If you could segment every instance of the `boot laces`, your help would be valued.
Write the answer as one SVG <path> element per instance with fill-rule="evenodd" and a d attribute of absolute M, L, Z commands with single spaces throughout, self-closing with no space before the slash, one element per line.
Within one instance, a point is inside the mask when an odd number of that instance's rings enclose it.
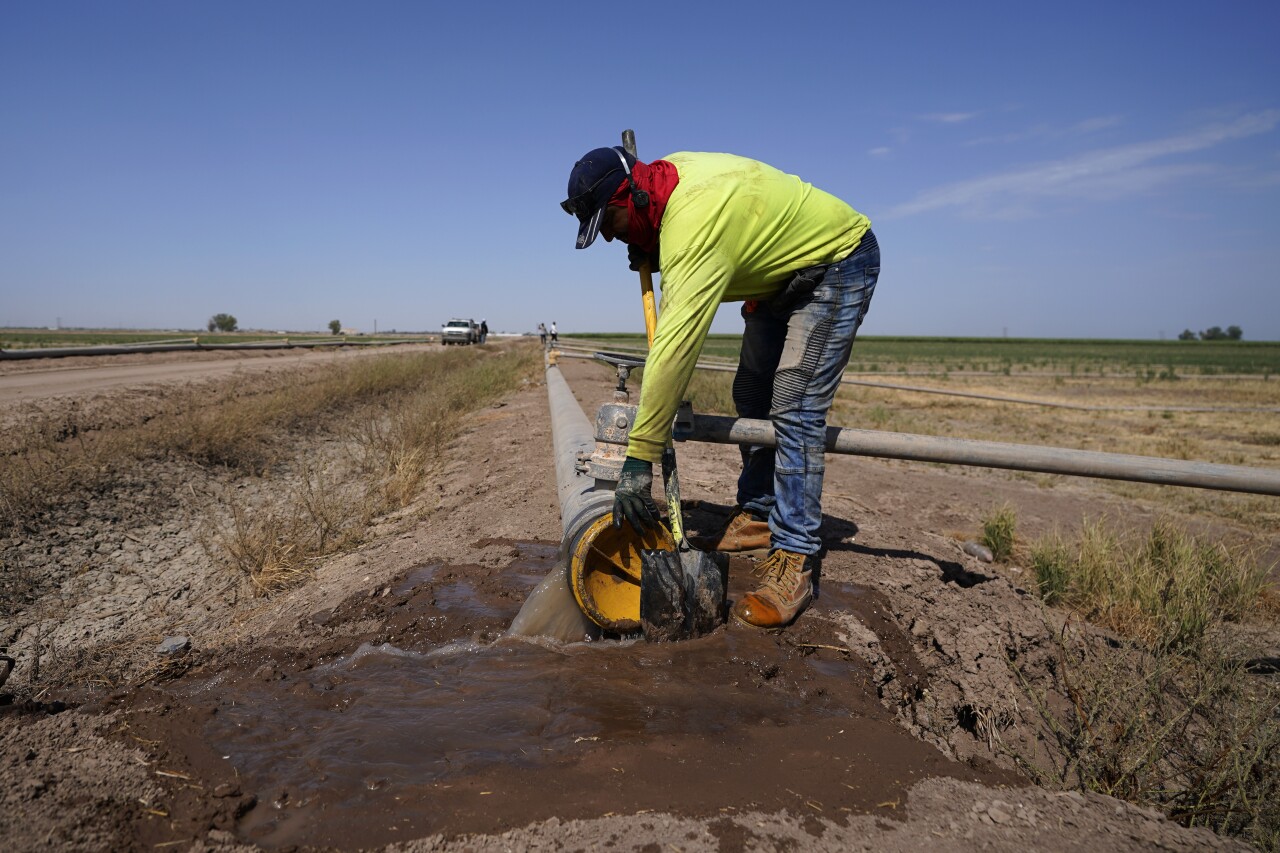
<path fill-rule="evenodd" d="M 727 535 L 733 533 L 755 520 L 750 514 L 743 510 L 738 510 L 729 520 L 725 525 L 724 534 Z"/>
<path fill-rule="evenodd" d="M 753 575 L 763 578 L 763 586 L 771 588 L 784 596 L 788 596 L 795 584 L 793 578 L 791 583 L 785 583 L 789 575 L 802 571 L 804 560 L 803 556 L 789 554 L 781 550 L 776 550 L 753 570 Z M 799 567 L 791 565 L 798 561 Z"/>

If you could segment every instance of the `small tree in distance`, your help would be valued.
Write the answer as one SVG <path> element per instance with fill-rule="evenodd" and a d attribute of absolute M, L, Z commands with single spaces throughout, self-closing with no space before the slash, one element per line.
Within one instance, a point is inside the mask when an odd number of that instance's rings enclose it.
<path fill-rule="evenodd" d="M 337 319 L 329 321 L 328 326 L 332 335 L 338 335 L 341 331 L 341 322 Z"/>
<path fill-rule="evenodd" d="M 1179 336 L 1179 340 L 1193 340 L 1198 339 L 1204 341 L 1218 341 L 1227 340 L 1238 341 L 1242 339 L 1243 335 L 1241 327 L 1232 324 L 1224 331 L 1220 326 L 1213 326 L 1196 334 L 1189 329 L 1183 331 Z"/>
<path fill-rule="evenodd" d="M 218 331 L 223 332 L 233 332 L 237 330 L 238 326 L 238 321 L 234 316 L 226 313 L 221 313 L 211 316 L 208 322 L 207 327 L 210 332 Z"/>

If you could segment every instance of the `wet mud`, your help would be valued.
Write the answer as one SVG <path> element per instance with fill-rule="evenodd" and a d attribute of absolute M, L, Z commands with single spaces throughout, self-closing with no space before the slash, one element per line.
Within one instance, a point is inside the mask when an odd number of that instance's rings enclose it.
<path fill-rule="evenodd" d="M 166 742 L 169 771 L 223 794 L 189 820 L 204 821 L 264 847 L 323 846 L 351 849 L 433 834 L 495 833 L 552 817 L 572 819 L 649 811 L 696 817 L 779 809 L 839 821 L 850 814 L 879 813 L 891 818 L 911 785 L 931 775 L 1015 785 L 1011 774 L 957 764 L 895 725 L 879 699 L 879 685 L 867 664 L 843 647 L 822 614 L 837 606 L 873 620 L 880 607 L 874 593 L 851 584 L 828 583 L 802 628 L 778 636 L 727 627 L 699 640 L 666 645 L 616 639 L 568 644 L 503 636 L 525 597 L 557 563 L 555 543 L 510 542 L 511 563 L 499 567 L 421 565 L 386 586 L 313 617 L 329 626 L 376 617 L 381 628 L 346 647 L 263 655 L 198 672 L 127 700 L 128 735 Z M 921 672 L 903 638 L 899 683 L 918 688 Z M 750 585 L 749 561 L 733 561 L 731 596 Z M 186 807 L 202 810 L 195 796 Z"/>

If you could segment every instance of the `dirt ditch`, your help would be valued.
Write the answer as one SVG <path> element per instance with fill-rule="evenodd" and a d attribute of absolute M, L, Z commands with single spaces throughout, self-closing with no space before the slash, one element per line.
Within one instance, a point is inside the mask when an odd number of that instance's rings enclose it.
<path fill-rule="evenodd" d="M 307 584 L 269 599 L 254 598 L 230 576 L 213 574 L 185 520 L 201 492 L 147 479 L 98 496 L 76 526 L 12 538 L 5 566 L 44 579 L 4 616 L 3 638 L 18 661 L 0 717 L 0 837 L 19 850 L 484 849 L 586 850 L 907 849 L 1249 849 L 1207 831 L 1183 829 L 1152 811 L 1099 795 L 1049 791 L 1029 785 L 1009 756 L 1043 754 L 1042 735 L 1010 662 L 1027 674 L 1053 667 L 1052 632 L 1062 629 L 1028 592 L 1018 567 L 986 565 L 965 554 L 949 531 L 973 529 L 996 498 L 1019 505 L 1032 528 L 1073 523 L 1106 500 L 1084 486 L 1043 491 L 1026 482 L 844 458 L 829 463 L 822 595 L 797 626 L 777 636 L 727 629 L 695 642 L 664 646 L 614 640 L 564 646 L 503 636 L 527 594 L 556 562 L 559 524 L 544 387 L 530 387 L 479 414 L 451 446 L 416 515 L 356 550 L 327 560 Z M 710 528 L 728 512 L 737 454 L 732 448 L 689 445 L 680 452 L 692 527 Z M 34 662 L 96 655 L 129 677 L 112 684 L 43 678 L 39 690 L 23 690 Z M 608 398 L 610 376 L 590 363 L 569 362 L 563 370 L 588 404 Z M 749 583 L 749 561 L 732 561 L 731 596 Z M 159 641 L 177 634 L 188 643 L 174 655 L 159 651 Z M 1141 518 L 1143 507 L 1112 504 L 1113 511 Z"/>

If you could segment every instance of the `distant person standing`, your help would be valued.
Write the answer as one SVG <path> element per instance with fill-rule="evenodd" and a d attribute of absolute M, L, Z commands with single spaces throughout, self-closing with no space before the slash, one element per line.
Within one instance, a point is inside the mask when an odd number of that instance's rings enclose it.
<path fill-rule="evenodd" d="M 541 344 L 545 350 L 547 343 L 547 329 L 544 323 L 538 323 L 538 328 Z"/>
<path fill-rule="evenodd" d="M 488 330 L 487 321 L 483 318 L 480 325 L 480 343 L 483 344 L 487 341 Z"/>
<path fill-rule="evenodd" d="M 557 325 L 553 320 L 550 327 L 550 333 L 551 341 L 554 345 L 558 340 Z"/>

